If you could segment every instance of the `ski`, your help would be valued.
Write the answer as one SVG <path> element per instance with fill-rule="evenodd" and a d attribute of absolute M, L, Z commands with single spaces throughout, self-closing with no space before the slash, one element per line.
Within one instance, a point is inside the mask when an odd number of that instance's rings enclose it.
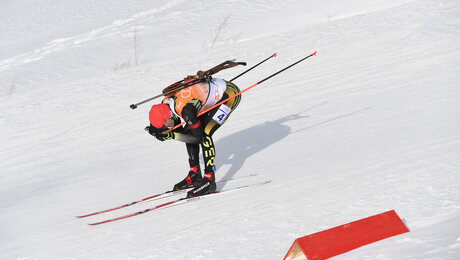
<path fill-rule="evenodd" d="M 149 201 L 157 200 L 173 196 L 184 193 L 191 188 L 175 191 L 168 191 L 160 193 L 135 201 L 115 207 L 108 209 L 95 212 L 84 215 L 76 216 L 78 218 L 84 218 L 109 212 L 117 210 L 131 206 L 137 204 L 143 203 Z M 218 181 L 217 183 L 223 183 L 240 179 L 250 177 L 256 176 L 258 174 L 252 174 L 250 175 L 230 178 L 225 180 Z"/>
<path fill-rule="evenodd" d="M 148 208 L 137 212 L 122 216 L 114 218 L 87 224 L 93 226 L 103 224 L 120 220 L 132 217 L 146 213 L 155 210 L 163 208 L 176 206 L 180 205 L 199 200 L 223 193 L 242 189 L 257 186 L 268 184 L 272 181 L 271 180 L 239 186 L 233 188 L 224 190 L 214 193 L 196 197 L 188 198 L 182 198 L 164 203 L 151 208 Z"/>

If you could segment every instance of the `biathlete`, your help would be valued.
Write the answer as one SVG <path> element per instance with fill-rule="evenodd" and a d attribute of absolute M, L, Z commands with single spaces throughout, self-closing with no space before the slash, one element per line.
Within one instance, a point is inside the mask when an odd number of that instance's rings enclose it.
<path fill-rule="evenodd" d="M 160 141 L 173 140 L 184 142 L 187 150 L 190 169 L 185 179 L 174 185 L 173 190 L 179 190 L 194 187 L 187 193 L 187 197 L 194 197 L 216 192 L 215 172 L 216 170 L 215 163 L 216 149 L 212 137 L 216 130 L 222 126 L 241 101 L 241 94 L 230 99 L 220 106 L 218 106 L 198 117 L 199 112 L 204 111 L 218 103 L 240 92 L 239 88 L 231 82 L 216 78 L 208 78 L 207 80 L 177 91 L 166 96 L 163 100 L 161 104 L 153 105 L 149 113 L 150 126 L 146 127 L 150 134 L 154 136 Z M 199 157 L 200 147 L 201 145 L 204 167 L 204 174 L 202 177 Z M 181 123 L 183 120 L 187 124 L 167 133 L 163 133 Z M 197 79 L 195 76 L 190 76 L 185 79 L 185 82 Z M 200 75 L 204 72 L 199 71 L 196 75 Z"/>

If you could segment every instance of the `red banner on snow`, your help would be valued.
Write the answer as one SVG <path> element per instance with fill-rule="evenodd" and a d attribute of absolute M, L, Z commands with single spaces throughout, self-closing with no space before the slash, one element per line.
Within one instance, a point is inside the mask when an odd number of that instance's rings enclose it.
<path fill-rule="evenodd" d="M 394 210 L 386 212 L 336 227 L 296 239 L 284 259 L 304 259 L 313 260 L 326 259 L 352 250 L 365 245 L 393 236 L 404 233 L 410 232 Z"/>

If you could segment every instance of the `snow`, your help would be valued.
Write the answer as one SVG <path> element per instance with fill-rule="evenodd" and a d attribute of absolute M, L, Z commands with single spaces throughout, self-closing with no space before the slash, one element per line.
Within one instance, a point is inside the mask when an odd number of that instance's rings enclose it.
<path fill-rule="evenodd" d="M 282 259 L 296 238 L 393 209 L 403 218 L 410 232 L 344 254 L 334 259 L 460 259 L 460 94 L 460 2 L 444 0 L 370 0 L 280 1 L 266 0 L 164 1 L 76 0 L 42 1 L 3 1 L 0 5 L 0 259 Z M 249 67 L 277 52 L 278 56 L 234 81 L 242 90 L 315 51 L 319 53 L 242 95 L 242 102 L 223 127 L 214 136 L 217 152 L 217 180 L 254 174 L 259 175 L 221 185 L 225 188 L 271 179 L 271 184 L 246 189 L 100 226 L 88 226 L 87 223 L 134 212 L 160 203 L 149 202 L 88 219 L 79 219 L 75 216 L 120 205 L 169 189 L 188 172 L 185 144 L 171 141 L 162 143 L 145 133 L 151 101 L 132 111 L 129 105 L 159 94 L 164 87 L 200 69 L 207 69 L 228 59 L 248 62 Z M 218 77 L 230 79 L 244 71 L 245 66 L 219 72 Z"/>

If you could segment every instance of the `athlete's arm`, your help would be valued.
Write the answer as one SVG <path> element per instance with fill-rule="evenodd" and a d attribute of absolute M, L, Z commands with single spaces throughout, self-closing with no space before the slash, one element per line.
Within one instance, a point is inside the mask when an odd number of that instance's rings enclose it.
<path fill-rule="evenodd" d="M 187 125 L 187 130 L 180 132 L 175 132 L 175 136 L 174 139 L 180 141 L 187 143 L 203 143 L 203 127 L 200 121 L 197 116 L 198 112 L 202 105 L 201 101 L 194 99 L 185 105 L 182 111 L 182 117 L 185 121 Z"/>

